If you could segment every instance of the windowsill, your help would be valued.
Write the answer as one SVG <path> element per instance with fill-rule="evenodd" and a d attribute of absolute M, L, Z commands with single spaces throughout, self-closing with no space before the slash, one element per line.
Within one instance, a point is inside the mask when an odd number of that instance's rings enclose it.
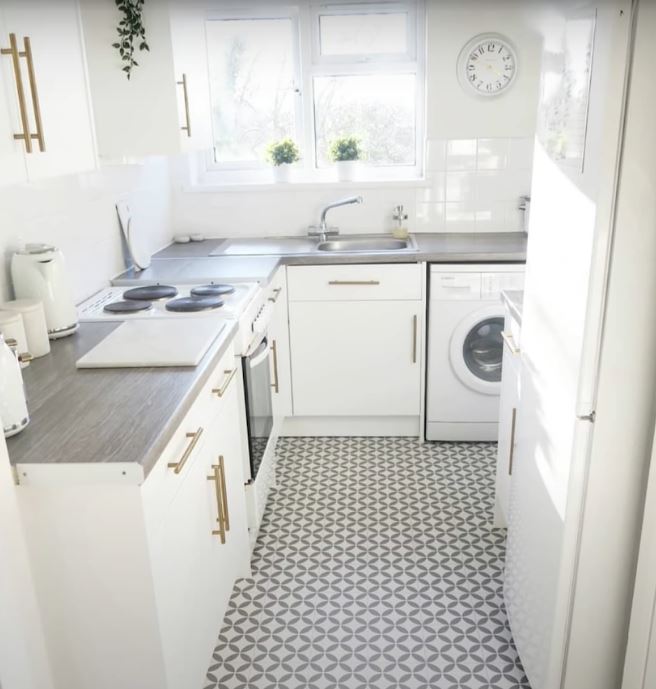
<path fill-rule="evenodd" d="M 294 181 L 286 183 L 278 183 L 271 181 L 264 182 L 256 181 L 248 183 L 241 182 L 237 183 L 222 182 L 218 183 L 210 182 L 182 185 L 182 191 L 186 193 L 244 192 L 250 192 L 257 191 L 262 192 L 317 191 L 335 189 L 339 189 L 356 191 L 362 189 L 411 188 L 423 188 L 430 184 L 424 177 L 415 179 L 383 180 L 369 180 L 342 182 L 333 180 L 327 181 Z"/>

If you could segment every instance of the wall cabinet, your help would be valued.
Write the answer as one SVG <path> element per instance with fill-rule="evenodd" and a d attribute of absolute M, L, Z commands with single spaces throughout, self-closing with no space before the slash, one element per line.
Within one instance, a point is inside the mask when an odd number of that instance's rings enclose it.
<path fill-rule="evenodd" d="M 516 442 L 517 418 L 520 396 L 520 370 L 521 366 L 520 337 L 520 325 L 507 308 L 503 335 L 504 341 L 499 417 L 499 431 L 497 453 L 495 514 L 495 526 L 502 527 L 507 526 L 511 484 Z"/>
<path fill-rule="evenodd" d="M 289 315 L 293 386 L 293 408 L 295 416 L 325 416 L 395 417 L 420 416 L 421 364 L 423 330 L 422 271 L 418 264 L 408 265 L 348 265 L 289 268 Z"/>
<path fill-rule="evenodd" d="M 145 481 L 136 485 L 130 469 L 109 480 L 106 467 L 97 467 L 98 481 L 94 480 L 94 464 L 84 469 L 84 481 L 67 479 L 67 467 L 58 467 L 57 484 L 22 482 L 18 492 L 56 686 L 68 689 L 115 689 L 185 689 L 202 686 L 235 580 L 250 573 L 242 451 L 245 420 L 238 365 L 231 348 L 221 359 Z M 211 391 L 224 389 L 221 397 Z"/>
<path fill-rule="evenodd" d="M 103 3 L 96 0 L 81 0 L 83 26 L 88 66 L 90 88 L 94 109 L 98 151 L 101 160 L 116 162 L 152 155 L 172 155 L 188 151 L 211 148 L 211 124 L 206 60 L 203 9 L 197 2 L 181 3 L 153 2 L 144 4 L 144 19 L 150 51 L 137 52 L 136 58 L 139 63 L 128 80 L 122 70 L 119 55 L 112 45 L 116 40 L 116 26 L 119 20 L 119 13 L 113 2 Z"/>
<path fill-rule="evenodd" d="M 75 173 L 93 169 L 96 164 L 94 136 L 87 84 L 78 3 L 74 0 L 61 0 L 55 3 L 37 2 L 33 0 L 9 0 L 0 6 L 0 41 L 2 49 L 0 79 L 2 90 L 0 95 L 0 183 L 5 184 Z"/>

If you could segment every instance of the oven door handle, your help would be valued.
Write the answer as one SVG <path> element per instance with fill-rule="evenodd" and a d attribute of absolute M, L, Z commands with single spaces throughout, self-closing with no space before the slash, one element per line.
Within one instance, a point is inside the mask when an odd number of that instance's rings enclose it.
<path fill-rule="evenodd" d="M 269 353 L 268 341 L 267 338 L 264 338 L 261 343 L 255 351 L 248 357 L 249 363 L 249 367 L 253 369 L 260 365 L 264 361 L 268 359 Z"/>

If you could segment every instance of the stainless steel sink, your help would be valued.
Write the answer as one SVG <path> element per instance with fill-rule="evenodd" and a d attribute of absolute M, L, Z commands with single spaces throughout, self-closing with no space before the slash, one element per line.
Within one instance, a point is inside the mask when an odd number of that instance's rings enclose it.
<path fill-rule="evenodd" d="M 320 242 L 317 246 L 317 251 L 337 253 L 366 253 L 389 252 L 417 252 L 417 247 L 413 237 L 401 240 L 386 236 L 374 236 L 368 237 L 343 237 L 336 239 L 330 239 L 324 242 Z"/>

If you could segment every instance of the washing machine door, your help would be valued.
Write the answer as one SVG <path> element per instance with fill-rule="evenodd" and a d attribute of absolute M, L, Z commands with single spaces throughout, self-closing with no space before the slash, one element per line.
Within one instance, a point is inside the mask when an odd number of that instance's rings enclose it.
<path fill-rule="evenodd" d="M 503 307 L 499 304 L 494 306 L 488 306 L 470 314 L 459 323 L 452 336 L 450 347 L 450 357 L 453 370 L 462 383 L 474 391 L 490 395 L 500 395 L 503 351 L 503 340 L 501 335 L 504 325 Z"/>

